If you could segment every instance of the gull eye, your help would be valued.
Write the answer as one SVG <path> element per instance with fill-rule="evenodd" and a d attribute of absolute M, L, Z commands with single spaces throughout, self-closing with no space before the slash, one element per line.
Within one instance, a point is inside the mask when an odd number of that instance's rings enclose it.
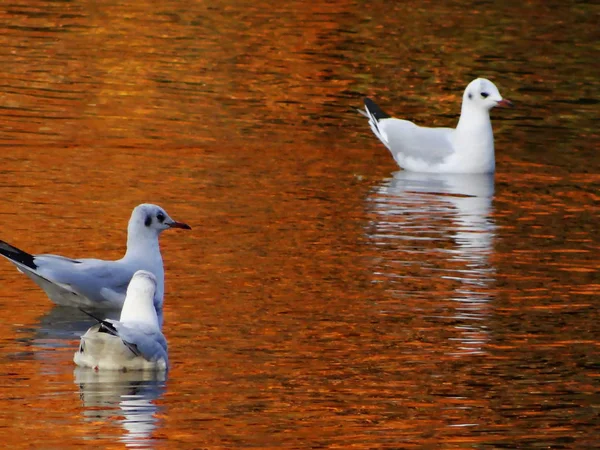
<path fill-rule="evenodd" d="M 490 95 L 486 92 L 483 92 L 480 94 L 482 98 L 486 98 Z"/>
<path fill-rule="evenodd" d="M 160 223 L 164 222 L 165 218 L 165 215 L 161 212 L 159 212 L 156 217 L 157 217 L 157 218 Z"/>

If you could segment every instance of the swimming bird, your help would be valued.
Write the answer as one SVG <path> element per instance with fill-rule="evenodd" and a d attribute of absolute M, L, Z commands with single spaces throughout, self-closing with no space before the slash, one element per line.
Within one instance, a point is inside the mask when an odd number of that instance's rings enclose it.
<path fill-rule="evenodd" d="M 163 371 L 168 369 L 168 351 L 167 342 L 161 330 L 159 322 L 153 301 L 157 285 L 157 279 L 151 272 L 140 270 L 135 272 L 128 286 L 125 299 L 119 320 L 107 319 L 100 319 L 89 313 L 87 313 L 99 322 L 87 330 L 81 338 L 79 349 L 75 352 L 73 360 L 77 366 L 92 368 L 96 370 L 152 370 Z"/>
<path fill-rule="evenodd" d="M 32 255 L 0 240 L 0 254 L 17 266 L 18 270 L 25 274 L 43 289 L 51 300 L 57 304 L 95 309 L 120 309 L 125 299 L 127 287 L 134 273 L 138 270 L 148 270 L 156 276 L 157 284 L 154 301 L 156 309 L 161 311 L 164 294 L 164 270 L 159 244 L 159 236 L 162 231 L 172 228 L 191 229 L 187 224 L 175 221 L 159 206 L 151 204 L 141 204 L 134 208 L 128 226 L 127 249 L 125 254 L 121 259 L 113 261 L 87 258 L 81 259 L 73 259 L 62 256 L 47 254 Z"/>
<path fill-rule="evenodd" d="M 477 78 L 468 85 L 464 92 L 460 120 L 455 128 L 431 128 L 419 126 L 410 121 L 393 118 L 387 114 L 370 99 L 365 99 L 365 110 L 358 111 L 369 119 L 369 124 L 373 132 L 390 151 L 400 167 L 409 171 L 435 173 L 492 173 L 495 169 L 494 140 L 489 110 L 497 106 L 512 106 L 511 102 L 501 96 L 496 86 L 489 79 Z"/>

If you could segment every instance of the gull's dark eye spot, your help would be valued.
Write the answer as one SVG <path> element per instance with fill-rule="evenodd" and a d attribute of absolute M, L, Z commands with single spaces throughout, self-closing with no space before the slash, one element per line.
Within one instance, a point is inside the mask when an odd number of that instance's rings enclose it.
<path fill-rule="evenodd" d="M 165 218 L 165 215 L 161 212 L 159 212 L 156 217 L 157 217 L 157 218 L 160 223 L 164 222 Z"/>
<path fill-rule="evenodd" d="M 486 98 L 490 95 L 486 92 L 482 92 L 481 95 L 482 98 Z"/>
<path fill-rule="evenodd" d="M 145 219 L 145 221 L 144 223 L 146 227 L 149 227 L 151 225 L 152 221 L 152 217 L 149 215 L 147 215 Z"/>
<path fill-rule="evenodd" d="M 471 97 L 473 97 L 471 92 L 468 93 L 468 98 L 471 99 L 473 98 Z"/>

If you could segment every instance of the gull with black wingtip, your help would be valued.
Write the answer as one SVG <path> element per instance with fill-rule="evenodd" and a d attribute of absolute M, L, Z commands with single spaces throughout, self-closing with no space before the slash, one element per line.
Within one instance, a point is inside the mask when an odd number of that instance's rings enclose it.
<path fill-rule="evenodd" d="M 155 275 L 157 284 L 154 296 L 154 305 L 158 312 L 162 310 L 164 291 L 164 271 L 162 258 L 159 246 L 159 235 L 165 230 L 173 228 L 192 229 L 187 224 L 173 220 L 162 207 L 151 204 L 142 204 L 134 208 L 128 225 L 127 248 L 125 255 L 119 260 L 111 261 L 89 258 L 75 259 L 49 254 L 32 255 L 0 240 L 0 255 L 5 257 L 43 289 L 52 301 L 61 305 L 83 307 L 93 309 L 121 309 L 126 296 L 127 287 L 134 273 L 139 270 L 146 270 Z"/>
<path fill-rule="evenodd" d="M 157 283 L 156 277 L 148 271 L 139 270 L 133 276 L 129 284 L 119 320 L 101 319 L 87 313 L 99 322 L 90 328 L 81 338 L 79 349 L 75 352 L 73 360 L 77 366 L 92 368 L 96 370 L 150 370 L 163 371 L 168 369 L 167 342 L 162 332 L 153 301 Z"/>
<path fill-rule="evenodd" d="M 464 92 L 460 118 L 456 128 L 431 128 L 419 126 L 410 121 L 393 118 L 387 114 L 370 99 L 365 99 L 365 110 L 357 110 L 369 119 L 369 124 L 373 132 L 389 150 L 399 166 L 407 171 L 434 173 L 493 173 L 495 168 L 494 140 L 489 110 L 497 106 L 512 106 L 511 102 L 502 97 L 493 82 L 483 78 L 478 78 L 469 83 Z"/>

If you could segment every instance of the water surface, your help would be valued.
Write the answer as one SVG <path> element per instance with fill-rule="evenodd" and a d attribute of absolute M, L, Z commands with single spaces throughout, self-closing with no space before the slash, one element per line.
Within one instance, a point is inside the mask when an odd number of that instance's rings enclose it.
<path fill-rule="evenodd" d="M 598 147 L 597 8 L 588 2 L 320 2 L 139 2 L 105 1 L 62 2 L 33 0 L 5 2 L 0 29 L 3 76 L 0 85 L 2 239 L 31 252 L 118 258 L 124 252 L 126 224 L 133 206 L 146 201 L 160 204 L 176 219 L 191 224 L 192 232 L 167 231 L 160 237 L 166 269 L 165 328 L 173 368 L 165 378 L 136 374 L 101 374 L 75 369 L 71 361 L 80 335 L 91 323 L 84 314 L 54 305 L 7 261 L 0 262 L 0 438 L 11 448 L 151 447 L 160 448 L 570 448 L 598 447 L 598 287 L 598 213 L 600 181 Z M 438 176 L 403 173 L 354 109 L 369 95 L 387 112 L 428 125 L 454 126 L 464 86 L 478 75 L 492 79 L 517 108 L 492 111 L 497 151 L 496 176 Z"/>

